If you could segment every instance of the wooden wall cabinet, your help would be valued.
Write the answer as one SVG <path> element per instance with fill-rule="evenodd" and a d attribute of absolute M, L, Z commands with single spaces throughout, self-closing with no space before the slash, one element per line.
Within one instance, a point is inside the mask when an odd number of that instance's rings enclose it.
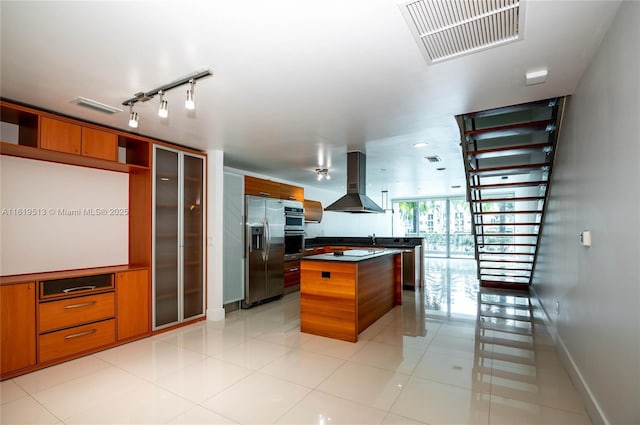
<path fill-rule="evenodd" d="M 250 176 L 245 176 L 245 195 L 250 195 L 268 197 L 277 199 L 294 200 L 301 202 L 304 202 L 304 188 L 283 183 L 274 182 L 274 181 L 262 179 Z"/>
<path fill-rule="evenodd" d="M 44 149 L 86 156 L 96 158 L 117 161 L 118 145 L 118 139 L 115 133 L 89 128 L 59 120 L 46 117 L 41 117 L 40 126 L 40 147 Z"/>
<path fill-rule="evenodd" d="M 273 198 L 280 198 L 280 184 L 272 181 L 268 180 L 261 179 L 249 176 L 245 176 L 245 194 L 250 195 L 261 196 Z"/>
<path fill-rule="evenodd" d="M 45 117 L 42 117 L 40 123 L 40 148 L 80 155 L 81 153 L 81 143 L 82 137 L 81 126 L 72 124 L 62 121 Z"/>
<path fill-rule="evenodd" d="M 122 272 L 116 274 L 116 295 L 117 315 L 117 340 L 120 341 L 147 334 L 150 332 L 150 293 L 149 274 L 147 270 L 136 270 L 138 271 Z"/>
<path fill-rule="evenodd" d="M 35 305 L 36 287 L 35 282 L 19 283 L 19 284 L 0 286 L 0 374 L 4 375 L 10 372 L 22 369 L 36 364 L 36 316 Z"/>
<path fill-rule="evenodd" d="M 97 158 L 116 161 L 118 160 L 118 138 L 115 134 L 100 130 L 84 127 L 82 127 L 82 155 Z"/>
<path fill-rule="evenodd" d="M 304 202 L 304 189 L 301 187 L 280 183 L 280 198 L 282 199 L 299 201 L 300 202 Z"/>

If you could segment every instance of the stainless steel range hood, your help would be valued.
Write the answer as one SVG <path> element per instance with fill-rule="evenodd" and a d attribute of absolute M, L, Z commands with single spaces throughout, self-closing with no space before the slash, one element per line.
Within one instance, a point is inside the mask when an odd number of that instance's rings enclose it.
<path fill-rule="evenodd" d="M 384 210 L 381 208 L 366 195 L 366 155 L 360 152 L 349 152 L 347 155 L 347 193 L 336 201 L 324 209 L 326 211 L 332 211 L 354 213 L 384 213 Z"/>

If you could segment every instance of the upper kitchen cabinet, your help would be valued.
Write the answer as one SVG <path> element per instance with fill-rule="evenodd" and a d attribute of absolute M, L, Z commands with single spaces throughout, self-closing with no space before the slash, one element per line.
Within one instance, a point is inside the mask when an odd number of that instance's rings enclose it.
<path fill-rule="evenodd" d="M 155 330 L 204 316 L 205 294 L 205 232 L 206 202 L 205 193 L 205 157 L 187 152 L 154 144 L 153 179 L 153 269 L 152 275 L 153 297 L 153 326 Z"/>
<path fill-rule="evenodd" d="M 82 155 L 91 157 L 117 161 L 118 157 L 118 140 L 115 134 L 100 130 L 84 127 L 82 127 Z"/>
<path fill-rule="evenodd" d="M 282 199 L 293 200 L 301 202 L 305 201 L 304 200 L 304 189 L 301 187 L 280 183 L 280 198 Z"/>
<path fill-rule="evenodd" d="M 249 176 L 244 176 L 245 192 L 246 195 L 251 195 L 267 197 L 278 199 L 293 200 L 304 202 L 304 188 L 291 185 L 253 177 Z"/>
<path fill-rule="evenodd" d="M 116 134 L 105 131 L 89 128 L 59 120 L 46 117 L 42 117 L 40 124 L 40 147 L 44 149 L 81 155 L 96 158 L 117 161 L 118 141 Z"/>
<path fill-rule="evenodd" d="M 251 195 L 260 196 L 274 198 L 280 198 L 280 185 L 279 183 L 268 180 L 261 179 L 249 176 L 245 176 L 245 195 Z"/>

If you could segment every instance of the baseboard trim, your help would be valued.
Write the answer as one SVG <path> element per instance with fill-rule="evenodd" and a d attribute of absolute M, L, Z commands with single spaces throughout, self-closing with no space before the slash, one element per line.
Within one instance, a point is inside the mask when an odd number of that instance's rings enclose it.
<path fill-rule="evenodd" d="M 225 312 L 224 308 L 209 308 L 211 309 L 207 309 L 207 320 L 210 321 L 221 321 L 225 320 Z"/>
<path fill-rule="evenodd" d="M 581 397 L 585 404 L 589 416 L 593 424 L 604 425 L 610 425 L 610 423 L 574 360 L 558 332 L 548 313 L 540 301 L 536 292 L 534 285 L 530 285 L 530 289 L 535 306 L 542 312 L 542 316 L 545 325 L 553 340 L 558 353 Z"/>

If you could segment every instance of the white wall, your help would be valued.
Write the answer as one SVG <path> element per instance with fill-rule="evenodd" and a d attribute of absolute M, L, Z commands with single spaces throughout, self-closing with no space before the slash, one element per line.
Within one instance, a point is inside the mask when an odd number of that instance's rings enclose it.
<path fill-rule="evenodd" d="M 8 275 L 128 264 L 128 260 L 129 198 L 129 177 L 126 173 L 6 156 L 0 156 L 1 191 L 0 205 L 2 212 L 0 219 L 0 275 Z"/>
<path fill-rule="evenodd" d="M 223 305 L 223 224 L 224 182 L 224 153 L 219 150 L 208 150 L 207 155 L 207 268 L 207 320 L 215 321 L 224 320 L 225 316 Z"/>
<path fill-rule="evenodd" d="M 392 220 L 392 216 L 390 212 L 382 214 L 354 214 L 338 212 L 330 212 L 324 211 L 321 224 L 307 223 L 305 229 L 307 238 L 311 238 L 319 236 L 350 236 L 365 237 L 374 233 L 378 236 L 392 236 L 391 228 Z M 335 192 L 309 187 L 305 187 L 305 198 L 322 202 L 323 208 L 329 205 L 338 199 L 346 193 L 346 187 L 344 192 Z M 384 208 L 379 197 L 367 195 L 380 206 Z"/>
<path fill-rule="evenodd" d="M 612 26 L 569 102 L 559 143 L 549 205 L 533 287 L 557 334 L 558 348 L 568 362 L 575 381 L 590 399 L 589 410 L 594 422 L 622 424 L 640 423 L 640 230 L 638 223 L 640 208 L 640 174 L 637 169 L 640 156 L 638 121 L 640 117 L 640 54 L 640 2 L 626 1 L 622 5 Z M 593 245 L 590 249 L 580 245 L 579 232 L 589 228 L 593 235 Z M 555 311 L 555 301 L 559 302 L 559 315 Z"/>

